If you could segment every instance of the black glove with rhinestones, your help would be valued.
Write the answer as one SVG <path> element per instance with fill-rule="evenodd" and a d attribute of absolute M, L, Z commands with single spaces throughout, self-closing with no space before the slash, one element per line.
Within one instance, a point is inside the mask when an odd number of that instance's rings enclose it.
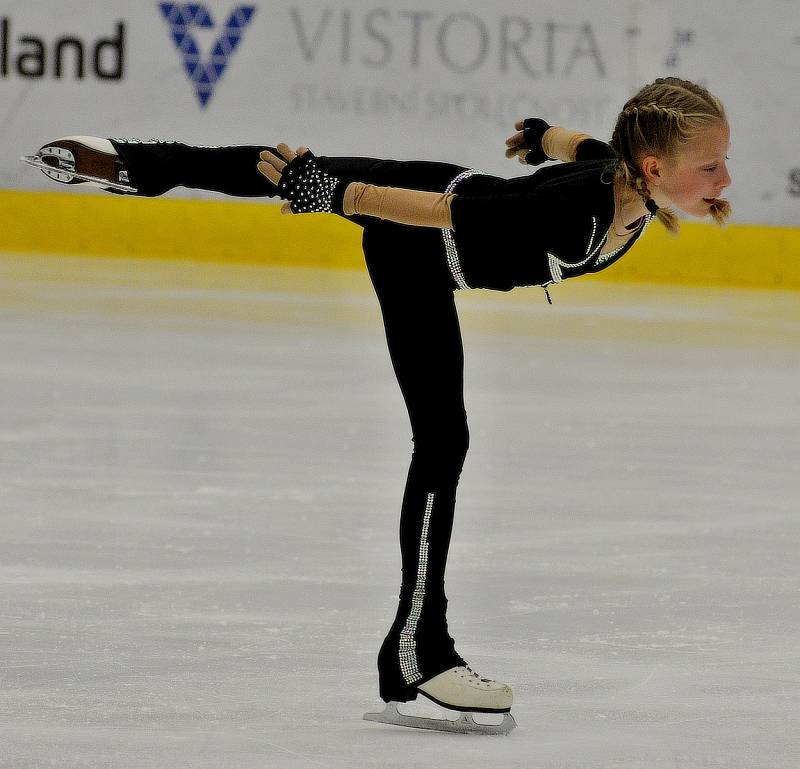
<path fill-rule="evenodd" d="M 290 201 L 292 213 L 327 212 L 343 215 L 343 200 L 346 184 L 341 179 L 326 172 L 320 168 L 316 158 L 310 150 L 294 157 L 282 171 L 281 179 L 277 186 L 281 198 Z"/>

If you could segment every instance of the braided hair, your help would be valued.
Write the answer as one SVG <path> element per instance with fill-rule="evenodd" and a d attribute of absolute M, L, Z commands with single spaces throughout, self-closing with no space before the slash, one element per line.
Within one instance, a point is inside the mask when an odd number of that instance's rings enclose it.
<path fill-rule="evenodd" d="M 640 166 L 641 159 L 648 155 L 673 157 L 682 147 L 706 129 L 714 125 L 727 122 L 725 110 L 720 100 L 703 87 L 692 82 L 674 77 L 665 77 L 645 86 L 627 102 L 618 117 L 610 143 L 620 160 L 616 172 L 623 185 L 630 188 L 640 195 L 651 211 L 655 209 L 647 183 Z M 678 234 L 680 220 L 672 209 L 657 208 L 655 215 L 671 234 Z M 719 198 L 711 207 L 710 214 L 721 227 L 729 218 L 731 211 L 729 202 Z"/>

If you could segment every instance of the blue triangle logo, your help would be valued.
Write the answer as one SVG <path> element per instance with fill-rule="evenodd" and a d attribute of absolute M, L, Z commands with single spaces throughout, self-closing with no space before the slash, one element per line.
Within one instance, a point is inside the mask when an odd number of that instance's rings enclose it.
<path fill-rule="evenodd" d="M 182 59 L 185 71 L 193 85 L 201 107 L 205 108 L 213 95 L 214 90 L 243 36 L 243 31 L 251 22 L 256 10 L 255 6 L 237 6 L 230 14 L 206 61 L 202 59 L 199 48 L 192 32 L 193 27 L 209 28 L 214 29 L 215 25 L 210 10 L 203 5 L 196 3 L 175 3 L 161 2 L 159 8 L 170 29 L 171 37 Z"/>

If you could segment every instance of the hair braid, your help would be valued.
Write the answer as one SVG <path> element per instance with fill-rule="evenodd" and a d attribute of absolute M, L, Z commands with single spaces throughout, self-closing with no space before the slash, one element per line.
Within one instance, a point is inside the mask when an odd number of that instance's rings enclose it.
<path fill-rule="evenodd" d="M 672 157 L 686 144 L 708 127 L 727 120 L 724 108 L 721 102 L 700 85 L 674 77 L 665 77 L 645 86 L 626 103 L 618 117 L 610 143 L 619 157 L 617 176 L 626 188 L 632 189 L 647 203 L 652 196 L 640 166 L 641 159 L 648 155 Z M 678 234 L 681 221 L 672 209 L 657 208 L 656 216 L 670 233 Z M 731 214 L 730 203 L 718 199 L 709 212 L 718 224 L 723 225 Z"/>
<path fill-rule="evenodd" d="M 640 153 L 640 147 L 648 145 L 646 126 L 640 116 L 658 115 L 658 119 L 669 121 L 676 120 L 676 112 L 661 109 L 657 104 L 628 104 L 620 114 L 614 134 L 617 141 L 611 140 L 620 160 L 617 170 L 617 175 L 625 188 L 629 188 L 638 194 L 646 205 L 652 198 L 650 190 L 638 164 L 635 159 Z M 679 231 L 679 220 L 673 210 L 659 207 L 655 215 L 672 235 L 677 235 Z"/>

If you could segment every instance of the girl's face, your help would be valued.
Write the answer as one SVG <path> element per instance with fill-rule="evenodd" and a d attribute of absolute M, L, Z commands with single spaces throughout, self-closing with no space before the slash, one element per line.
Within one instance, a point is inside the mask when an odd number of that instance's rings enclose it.
<path fill-rule="evenodd" d="M 709 128 L 681 148 L 676 156 L 658 161 L 653 155 L 644 159 L 643 167 L 653 197 L 660 206 L 674 205 L 689 215 L 700 217 L 707 216 L 714 202 L 732 182 L 726 166 L 726 153 L 730 146 L 730 131 L 727 124 L 719 124 Z M 649 163 L 652 180 L 647 174 Z"/>

